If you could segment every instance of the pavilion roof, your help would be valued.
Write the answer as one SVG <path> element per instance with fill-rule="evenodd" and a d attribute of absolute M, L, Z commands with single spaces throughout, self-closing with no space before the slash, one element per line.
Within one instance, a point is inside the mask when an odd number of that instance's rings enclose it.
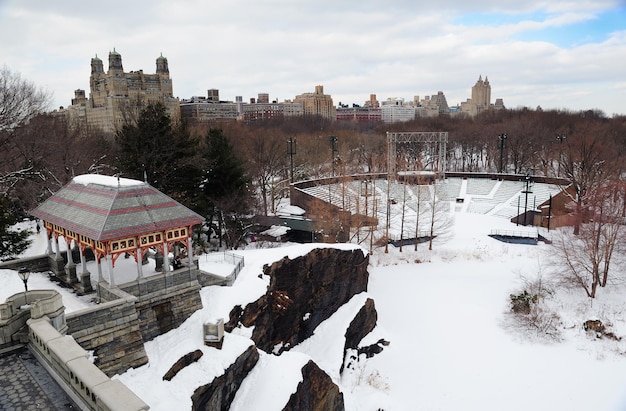
<path fill-rule="evenodd" d="M 82 175 L 75 178 L 31 212 L 33 216 L 98 241 L 106 241 L 145 234 L 152 232 L 199 224 L 203 221 L 203 217 L 177 202 L 148 184 L 140 181 L 99 175 Z"/>

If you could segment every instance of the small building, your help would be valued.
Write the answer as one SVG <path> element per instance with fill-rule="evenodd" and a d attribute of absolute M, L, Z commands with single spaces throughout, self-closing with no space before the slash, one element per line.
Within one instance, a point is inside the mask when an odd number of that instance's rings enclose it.
<path fill-rule="evenodd" d="M 91 291 L 90 274 L 86 269 L 85 251 L 90 249 L 95 257 L 98 269 L 98 282 L 104 281 L 101 264 L 107 262 L 109 286 L 116 287 L 114 269 L 116 260 L 122 255 L 132 256 L 136 260 L 138 280 L 143 278 L 142 263 L 147 252 L 152 248 L 163 256 L 163 271 L 169 271 L 168 256 L 171 250 L 176 255 L 180 247 L 187 250 L 189 266 L 192 267 L 192 227 L 204 222 L 201 216 L 167 196 L 147 183 L 136 180 L 102 175 L 82 175 L 75 178 L 31 212 L 33 216 L 41 219 L 47 234 L 48 246 L 52 271 L 69 286 L 78 283 L 83 292 Z M 81 272 L 77 275 L 71 251 L 74 244 L 80 251 Z M 59 240 L 62 236 L 67 245 L 67 264 L 59 252 Z"/>

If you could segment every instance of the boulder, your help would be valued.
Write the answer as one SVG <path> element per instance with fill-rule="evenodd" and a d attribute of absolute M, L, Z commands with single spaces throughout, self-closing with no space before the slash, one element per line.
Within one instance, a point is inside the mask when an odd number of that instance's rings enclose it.
<path fill-rule="evenodd" d="M 258 348 L 270 353 L 278 354 L 296 345 L 311 336 L 318 325 L 327 319 L 355 295 L 367 291 L 368 277 L 367 267 L 369 258 L 360 249 L 350 250 L 343 250 L 332 248 L 314 249 L 307 254 L 292 260 L 286 257 L 264 268 L 264 273 L 270 276 L 270 284 L 265 295 L 245 307 L 242 311 L 236 308 L 231 311 L 231 316 L 226 329 L 231 329 L 239 323 L 247 327 L 254 326 L 252 337 Z"/>
<path fill-rule="evenodd" d="M 180 371 L 187 366 L 198 361 L 202 356 L 203 354 L 201 350 L 196 350 L 189 353 L 179 359 L 168 371 L 163 377 L 163 380 L 170 381 Z"/>
<path fill-rule="evenodd" d="M 233 400 L 237 391 L 248 374 L 256 364 L 259 358 L 258 352 L 255 346 L 251 346 L 239 356 L 234 363 L 229 366 L 222 375 L 216 378 L 210 383 L 200 387 L 195 390 L 192 396 L 192 410 L 197 411 L 225 411 L 229 410 Z"/>
<path fill-rule="evenodd" d="M 303 380 L 299 383 L 295 393 L 291 395 L 283 411 L 344 411 L 344 404 L 343 395 L 337 386 L 327 374 L 316 365 L 313 361 L 309 361 L 302 369 Z"/>

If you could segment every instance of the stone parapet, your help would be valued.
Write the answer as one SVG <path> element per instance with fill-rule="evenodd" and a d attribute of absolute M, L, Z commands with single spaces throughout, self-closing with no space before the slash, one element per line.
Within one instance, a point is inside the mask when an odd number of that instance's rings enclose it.
<path fill-rule="evenodd" d="M 143 337 L 145 341 L 149 341 L 157 336 L 177 327 L 196 311 L 202 308 L 202 304 L 199 291 L 201 287 L 196 280 L 191 283 L 169 288 L 167 293 L 162 292 L 155 292 L 138 297 L 136 304 Z"/>
<path fill-rule="evenodd" d="M 138 321 L 139 315 L 135 306 L 136 298 L 125 293 L 125 297 L 114 301 L 104 303 L 74 312 L 67 316 L 68 332 L 73 336 L 77 343 L 86 350 L 92 350 L 96 359 L 94 363 L 108 376 L 124 372 L 128 369 L 137 367 L 146 364 L 148 360 L 143 344 L 143 339 Z"/>

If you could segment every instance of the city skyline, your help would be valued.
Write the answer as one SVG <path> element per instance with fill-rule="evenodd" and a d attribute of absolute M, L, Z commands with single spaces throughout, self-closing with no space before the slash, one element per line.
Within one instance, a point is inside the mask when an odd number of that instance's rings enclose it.
<path fill-rule="evenodd" d="M 583 1 L 527 2 L 522 6 L 513 1 L 484 0 L 470 4 L 453 0 L 444 4 L 404 1 L 389 3 L 365 0 L 356 6 L 325 1 L 304 4 L 279 0 L 266 0 L 250 3 L 243 0 L 217 4 L 194 1 L 172 3 L 163 1 L 130 3 L 113 0 L 103 8 L 76 1 L 53 3 L 45 1 L 20 2 L 8 0 L 0 1 L 0 36 L 11 41 L 0 44 L 0 64 L 53 93 L 52 109 L 70 105 L 76 89 L 89 90 L 90 59 L 97 55 L 104 60 L 114 48 L 124 56 L 124 71 L 155 72 L 154 61 L 161 53 L 168 58 L 175 97 L 206 96 L 207 89 L 219 89 L 221 99 L 234 101 L 237 95 L 245 101 L 267 92 L 271 100 L 292 99 L 321 85 L 335 104 L 362 104 L 374 93 L 381 102 L 393 96 L 410 100 L 443 91 L 451 107 L 471 98 L 471 88 L 479 76 L 490 78 L 493 99 L 502 97 L 507 108 L 520 107 L 577 110 L 600 109 L 608 116 L 625 113 L 626 80 L 619 62 L 626 60 L 626 6 L 623 0 Z"/>

